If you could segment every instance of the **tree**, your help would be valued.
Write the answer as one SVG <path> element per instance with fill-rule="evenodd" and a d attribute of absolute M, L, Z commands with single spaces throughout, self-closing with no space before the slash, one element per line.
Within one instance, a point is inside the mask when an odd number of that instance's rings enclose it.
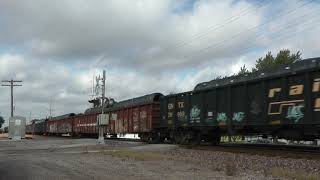
<path fill-rule="evenodd" d="M 275 59 L 271 52 L 268 52 L 264 58 L 260 58 L 256 61 L 256 65 L 255 66 L 252 70 L 253 72 L 261 70 L 265 70 L 275 68 L 281 65 L 292 64 L 296 62 L 302 60 L 300 51 L 296 52 L 298 53 L 291 54 L 290 50 L 286 49 L 282 50 L 280 50 Z"/>
<path fill-rule="evenodd" d="M 246 67 L 244 64 L 240 69 L 240 71 L 235 75 L 240 76 L 241 76 L 249 74 L 250 72 Z"/>
<path fill-rule="evenodd" d="M 0 118 L 0 129 L 4 123 L 5 122 L 3 117 L 1 115 Z"/>

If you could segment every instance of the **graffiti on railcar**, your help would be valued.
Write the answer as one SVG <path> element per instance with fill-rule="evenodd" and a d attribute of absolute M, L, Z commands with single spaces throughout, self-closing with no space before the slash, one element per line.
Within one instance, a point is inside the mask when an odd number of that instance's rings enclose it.
<path fill-rule="evenodd" d="M 221 142 L 230 142 L 231 139 L 231 142 L 244 142 L 244 137 L 242 136 L 222 136 L 221 138 Z"/>
<path fill-rule="evenodd" d="M 49 132 L 56 132 L 57 126 L 57 125 L 55 122 L 54 124 L 50 124 L 49 127 Z"/>
<path fill-rule="evenodd" d="M 232 120 L 238 122 L 242 122 L 245 117 L 245 113 L 243 112 L 235 112 L 233 115 L 233 116 Z"/>
<path fill-rule="evenodd" d="M 249 111 L 253 114 L 257 115 L 261 113 L 262 111 L 260 106 L 258 102 L 254 101 L 252 101 L 251 105 L 250 103 L 251 111 Z"/>
<path fill-rule="evenodd" d="M 195 106 L 194 105 L 190 111 L 190 118 L 191 116 L 190 121 L 192 123 L 200 123 L 200 115 L 201 111 L 199 107 L 196 105 Z"/>
<path fill-rule="evenodd" d="M 60 127 L 58 131 L 63 133 L 64 132 L 71 132 L 72 130 L 72 125 L 69 123 L 63 123 L 61 127 Z"/>
<path fill-rule="evenodd" d="M 297 123 L 303 119 L 304 117 L 305 100 L 303 99 L 297 99 L 295 100 L 289 100 L 274 102 L 270 102 L 269 104 L 268 111 L 268 115 L 278 115 L 283 114 L 285 113 L 285 117 L 295 123 Z M 304 91 L 304 85 L 300 84 L 296 85 L 289 86 L 289 90 L 287 95 L 291 97 L 292 96 L 303 95 Z M 281 88 L 273 88 L 269 90 L 269 92 L 268 97 L 271 99 L 275 97 L 280 93 L 281 93 L 283 89 Z M 314 79 L 312 90 L 313 93 L 317 93 L 320 92 L 320 78 L 316 79 Z M 320 98 L 316 98 L 314 101 L 314 111 L 320 111 Z M 287 110 L 286 112 L 283 111 Z"/>
<path fill-rule="evenodd" d="M 290 106 L 288 109 L 287 115 L 286 118 L 291 120 L 296 123 L 298 123 L 304 116 L 304 112 L 303 114 L 302 110 L 304 107 L 304 106 L 300 104 L 301 105 L 295 106 Z"/>
<path fill-rule="evenodd" d="M 219 124 L 220 125 L 226 125 L 227 118 L 227 114 L 224 112 L 220 112 L 218 113 L 217 114 L 217 120 Z"/>

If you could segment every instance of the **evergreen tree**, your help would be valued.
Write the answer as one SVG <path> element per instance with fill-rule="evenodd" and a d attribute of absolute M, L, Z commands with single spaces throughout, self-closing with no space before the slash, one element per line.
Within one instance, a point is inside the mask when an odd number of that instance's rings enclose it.
<path fill-rule="evenodd" d="M 5 122 L 3 117 L 1 115 L 0 118 L 0 129 L 4 123 Z"/>
<path fill-rule="evenodd" d="M 282 50 L 280 50 L 276 57 L 273 56 L 271 52 L 268 52 L 264 58 L 259 58 L 256 62 L 256 64 L 252 71 L 255 72 L 253 71 L 265 70 L 275 68 L 281 65 L 285 65 L 285 64 L 289 65 L 301 60 L 301 54 L 298 50 L 298 52 L 294 54 L 291 54 L 290 50 L 286 49 Z"/>

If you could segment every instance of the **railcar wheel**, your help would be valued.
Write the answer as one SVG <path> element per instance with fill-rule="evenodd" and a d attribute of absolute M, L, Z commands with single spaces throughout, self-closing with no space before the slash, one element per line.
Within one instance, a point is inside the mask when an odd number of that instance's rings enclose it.
<path fill-rule="evenodd" d="M 183 133 L 180 132 L 175 134 L 173 140 L 174 138 L 174 144 L 183 144 Z"/>
<path fill-rule="evenodd" d="M 160 141 L 160 137 L 158 133 L 154 133 L 147 135 L 148 137 L 148 141 L 147 139 L 148 143 L 153 144 L 161 142 Z"/>
<path fill-rule="evenodd" d="M 211 145 L 216 145 L 220 144 L 221 138 L 220 136 L 216 136 L 212 137 L 211 141 Z"/>
<path fill-rule="evenodd" d="M 195 133 L 191 139 L 189 140 L 189 144 L 193 146 L 199 145 L 201 141 L 201 137 L 199 133 Z"/>

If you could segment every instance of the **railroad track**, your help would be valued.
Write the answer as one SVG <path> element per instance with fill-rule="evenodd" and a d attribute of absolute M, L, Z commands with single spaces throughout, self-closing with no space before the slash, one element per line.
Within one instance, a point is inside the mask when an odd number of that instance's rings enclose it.
<path fill-rule="evenodd" d="M 117 141 L 123 141 L 138 142 L 143 142 L 139 139 L 127 138 L 113 138 L 109 137 L 111 138 L 105 138 L 106 141 L 110 140 Z"/>
<path fill-rule="evenodd" d="M 271 156 L 278 156 L 287 158 L 306 159 L 320 159 L 320 146 L 313 146 L 293 145 L 273 144 L 269 144 L 237 143 L 222 143 L 216 146 L 211 145 L 203 143 L 195 146 L 187 145 L 178 145 L 182 148 L 197 150 L 216 151 L 235 153 L 240 153 L 256 155 Z M 125 138 L 105 138 L 106 141 L 120 141 L 139 142 L 143 142 L 139 139 Z"/>
<path fill-rule="evenodd" d="M 231 148 L 229 149 L 236 148 L 250 149 L 265 150 L 273 150 L 297 152 L 309 153 L 320 154 L 320 146 L 300 145 L 294 145 L 274 144 L 253 143 L 222 143 L 216 146 L 210 145 L 203 143 L 202 144 L 195 146 L 185 145 L 181 145 L 182 147 L 191 148 L 197 148 L 201 149 L 212 148 Z M 105 140 L 125 141 L 136 142 L 143 142 L 139 139 L 125 138 L 106 138 Z"/>
<path fill-rule="evenodd" d="M 274 144 L 248 144 L 250 143 L 235 144 L 223 143 L 219 146 L 226 147 L 234 147 L 232 146 L 247 148 L 258 149 L 279 150 L 296 152 L 311 153 L 320 154 L 320 146 L 299 145 L 292 145 Z"/>
<path fill-rule="evenodd" d="M 277 156 L 286 158 L 305 159 L 320 159 L 320 146 L 313 146 L 291 145 L 268 144 L 251 144 L 241 143 L 243 144 L 237 143 L 233 144 L 229 143 L 223 143 L 217 146 L 204 145 L 194 146 L 184 146 L 185 148 L 198 150 L 217 151 L 227 152 L 234 153 L 238 153 L 267 156 Z"/>

